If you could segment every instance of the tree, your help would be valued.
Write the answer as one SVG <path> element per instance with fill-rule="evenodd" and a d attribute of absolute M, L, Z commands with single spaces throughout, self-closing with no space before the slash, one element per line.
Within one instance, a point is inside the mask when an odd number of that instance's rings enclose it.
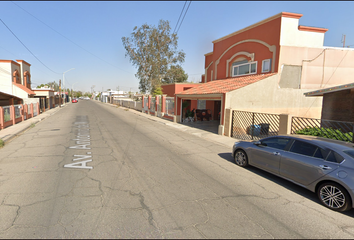
<path fill-rule="evenodd" d="M 135 75 L 139 80 L 139 90 L 144 93 L 153 91 L 157 86 L 161 85 L 162 81 L 170 68 L 180 63 L 183 63 L 185 58 L 185 52 L 177 50 L 177 42 L 178 38 L 176 33 L 170 34 L 171 29 L 168 21 L 160 20 L 158 27 L 145 24 L 140 27 L 135 26 L 130 37 L 122 37 L 123 46 L 126 50 L 125 57 L 129 56 L 132 64 L 138 68 Z"/>
<path fill-rule="evenodd" d="M 164 83 L 174 83 L 178 82 L 178 83 L 182 82 L 186 82 L 188 78 L 188 74 L 185 73 L 185 72 L 180 65 L 173 66 L 173 64 L 168 70 L 165 76 L 162 81 Z"/>
<path fill-rule="evenodd" d="M 37 88 L 40 88 L 46 86 L 52 89 L 57 92 L 59 92 L 59 87 L 58 82 L 57 84 L 54 80 L 53 82 L 51 82 L 44 84 L 38 85 Z"/>
<path fill-rule="evenodd" d="M 37 88 L 41 88 L 46 86 L 49 87 L 48 84 L 41 84 L 37 86 Z"/>
<path fill-rule="evenodd" d="M 160 86 L 156 86 L 156 88 L 154 90 L 152 95 L 154 96 L 158 95 L 162 95 L 163 94 L 161 86 L 159 85 Z"/>

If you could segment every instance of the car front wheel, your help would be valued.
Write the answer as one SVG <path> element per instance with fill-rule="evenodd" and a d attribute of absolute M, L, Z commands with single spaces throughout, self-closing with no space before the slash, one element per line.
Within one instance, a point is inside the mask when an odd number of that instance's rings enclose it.
<path fill-rule="evenodd" d="M 345 189 L 341 186 L 339 184 L 333 183 L 325 183 L 321 185 L 320 185 L 317 191 L 318 198 L 319 198 L 322 203 L 322 204 L 331 209 L 336 211 L 343 212 L 348 210 L 351 209 L 351 200 L 349 195 Z"/>
<path fill-rule="evenodd" d="M 236 150 L 235 155 L 235 163 L 239 166 L 244 167 L 248 166 L 248 158 L 246 153 L 242 150 Z"/>

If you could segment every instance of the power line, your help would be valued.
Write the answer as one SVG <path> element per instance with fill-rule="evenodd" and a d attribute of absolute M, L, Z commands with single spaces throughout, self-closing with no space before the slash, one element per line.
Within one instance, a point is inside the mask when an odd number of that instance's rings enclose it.
<path fill-rule="evenodd" d="M 43 24 L 50 28 L 50 29 L 54 31 L 58 34 L 66 39 L 75 45 L 79 47 L 88 53 L 99 59 L 104 62 L 122 71 L 132 74 L 133 73 L 124 70 L 108 62 L 103 59 L 102 59 L 89 51 L 77 44 L 68 38 L 51 27 L 47 24 L 42 21 L 29 12 L 18 5 L 12 1 L 12 3 L 13 3 L 27 13 L 39 21 Z"/>
<path fill-rule="evenodd" d="M 185 17 L 187 12 L 188 12 L 189 7 L 191 3 L 191 0 L 184 15 L 180 25 L 179 26 L 177 31 L 176 34 L 178 33 L 179 29 L 181 26 Z"/>
<path fill-rule="evenodd" d="M 14 34 L 8 26 L 4 23 L 2 19 L 0 19 L 0 20 L 5 26 L 16 38 L 32 55 L 33 56 L 43 65 L 48 69 L 54 73 L 59 74 L 61 74 L 54 71 L 47 66 L 38 58 L 33 54 L 21 40 Z"/>
<path fill-rule="evenodd" d="M 186 0 L 182 10 L 176 25 L 174 30 L 173 33 L 175 33 L 177 27 L 179 22 L 184 10 L 185 6 L 187 2 Z"/>

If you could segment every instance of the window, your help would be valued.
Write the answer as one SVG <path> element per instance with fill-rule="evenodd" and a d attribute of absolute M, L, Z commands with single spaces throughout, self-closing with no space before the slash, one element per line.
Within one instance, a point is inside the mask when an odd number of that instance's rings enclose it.
<path fill-rule="evenodd" d="M 257 62 L 249 62 L 246 60 L 242 60 L 244 61 L 234 62 L 232 65 L 232 76 L 237 76 L 249 74 L 255 74 L 257 70 Z"/>
<path fill-rule="evenodd" d="M 263 60 L 262 63 L 262 73 L 266 72 L 270 72 L 271 70 L 271 59 L 265 59 L 267 60 Z"/>
<path fill-rule="evenodd" d="M 289 139 L 283 138 L 273 138 L 269 139 L 266 139 L 262 141 L 261 140 L 261 145 L 282 150 L 284 150 L 289 141 Z"/>
<path fill-rule="evenodd" d="M 300 154 L 308 156 L 314 156 L 316 149 L 317 151 L 317 146 L 310 144 L 305 142 L 299 141 L 296 140 L 292 146 L 290 150 L 291 152 Z"/>
<path fill-rule="evenodd" d="M 344 158 L 335 152 L 333 151 L 331 151 L 326 159 L 326 161 L 334 162 L 339 163 L 341 163 L 344 159 Z"/>
<path fill-rule="evenodd" d="M 318 158 L 325 159 L 328 154 L 328 151 L 325 151 L 325 150 L 321 148 L 317 148 L 316 153 L 315 151 L 314 157 Z"/>

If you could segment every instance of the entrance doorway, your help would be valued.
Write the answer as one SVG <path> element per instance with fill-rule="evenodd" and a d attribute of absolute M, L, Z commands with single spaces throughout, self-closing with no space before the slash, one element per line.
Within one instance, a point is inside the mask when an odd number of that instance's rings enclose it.
<path fill-rule="evenodd" d="M 218 120 L 220 121 L 221 107 L 221 101 L 214 101 L 214 112 L 213 119 Z"/>

